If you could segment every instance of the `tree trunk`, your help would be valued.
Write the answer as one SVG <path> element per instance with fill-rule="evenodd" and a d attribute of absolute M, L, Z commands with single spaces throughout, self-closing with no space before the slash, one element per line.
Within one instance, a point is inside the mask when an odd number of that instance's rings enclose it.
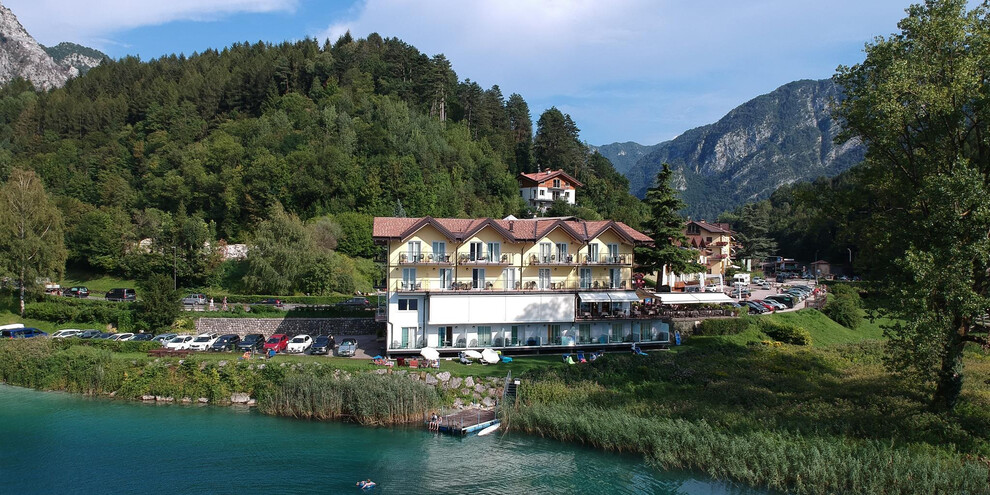
<path fill-rule="evenodd" d="M 961 337 L 965 332 L 965 328 L 961 327 L 957 332 L 953 332 L 946 344 L 946 351 L 942 360 L 942 364 L 937 377 L 937 385 L 932 405 L 935 410 L 944 411 L 952 410 L 956 404 L 961 391 L 963 378 L 962 373 L 963 364 L 962 355 L 965 344 Z"/>
<path fill-rule="evenodd" d="M 19 305 L 21 318 L 23 318 L 25 313 L 25 275 L 25 271 L 23 267 L 21 267 L 20 276 L 20 286 L 19 290 L 20 298 Z"/>

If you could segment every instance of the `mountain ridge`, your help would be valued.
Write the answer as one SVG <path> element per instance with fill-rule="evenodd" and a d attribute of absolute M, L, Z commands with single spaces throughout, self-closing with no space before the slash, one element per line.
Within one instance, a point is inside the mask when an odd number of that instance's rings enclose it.
<path fill-rule="evenodd" d="M 675 172 L 673 182 L 688 205 L 683 213 L 695 218 L 716 218 L 719 214 L 743 203 L 766 198 L 780 186 L 823 176 L 836 176 L 862 160 L 864 148 L 857 140 L 835 145 L 834 140 L 841 128 L 831 116 L 829 108 L 833 101 L 842 97 L 839 89 L 830 79 L 793 81 L 741 104 L 714 123 L 690 129 L 674 139 L 651 146 L 626 143 L 615 143 L 598 147 L 616 154 L 618 149 L 627 153 L 639 146 L 651 149 L 623 173 L 630 180 L 630 191 L 638 197 L 643 197 L 664 162 L 669 163 Z"/>
<path fill-rule="evenodd" d="M 31 82 L 38 89 L 47 90 L 63 86 L 71 78 L 77 76 L 100 64 L 106 55 L 96 50 L 73 43 L 64 42 L 50 48 L 46 48 L 35 40 L 20 23 L 14 13 L 4 5 L 0 5 L 0 84 L 5 84 L 16 78 L 21 78 Z"/>

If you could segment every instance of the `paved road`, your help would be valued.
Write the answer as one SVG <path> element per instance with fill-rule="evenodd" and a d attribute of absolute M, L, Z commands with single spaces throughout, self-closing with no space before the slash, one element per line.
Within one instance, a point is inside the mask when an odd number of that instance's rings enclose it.
<path fill-rule="evenodd" d="M 770 289 L 761 289 L 754 285 L 750 285 L 751 295 L 748 299 L 751 300 L 761 300 L 768 296 L 779 293 L 777 289 L 780 287 L 803 286 L 814 287 L 816 283 L 812 280 L 799 280 L 795 279 L 784 283 L 773 283 L 773 287 Z M 806 300 L 794 306 L 794 308 L 785 310 L 777 310 L 780 311 L 794 311 L 805 308 L 808 300 Z M 734 298 L 735 300 L 739 301 L 740 299 Z"/>

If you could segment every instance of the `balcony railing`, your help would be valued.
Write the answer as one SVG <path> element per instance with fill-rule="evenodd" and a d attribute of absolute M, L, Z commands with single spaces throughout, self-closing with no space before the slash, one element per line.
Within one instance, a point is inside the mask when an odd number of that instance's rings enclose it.
<path fill-rule="evenodd" d="M 511 253 L 497 253 L 493 254 L 486 252 L 481 253 L 475 253 L 474 255 L 467 253 L 460 253 L 457 258 L 458 264 L 463 265 L 510 265 L 514 264 L 516 257 Z"/>
<path fill-rule="evenodd" d="M 438 343 L 437 348 L 442 349 L 459 349 L 490 348 L 497 349 L 527 347 L 549 347 L 614 344 L 637 342 L 644 342 L 665 343 L 670 341 L 670 332 L 658 331 L 654 334 L 644 334 L 627 332 L 622 335 L 611 335 L 600 331 L 595 331 L 582 335 L 557 335 L 548 337 L 544 329 L 539 335 L 528 333 L 522 333 L 513 338 L 508 332 L 500 333 L 494 333 L 491 342 L 479 339 L 473 334 L 455 334 L 450 341 L 445 340 Z M 393 340 L 390 350 L 411 350 L 421 348 L 424 341 L 420 340 L 419 347 L 414 346 L 411 342 L 404 344 L 398 341 Z"/>
<path fill-rule="evenodd" d="M 549 265 L 554 266 L 575 265 L 579 264 L 579 256 L 571 254 L 562 256 L 552 255 L 529 255 L 529 265 Z"/>
<path fill-rule="evenodd" d="M 435 279 L 422 279 L 414 281 L 395 281 L 392 286 L 393 291 L 398 292 L 435 291 L 471 291 L 498 292 L 563 291 L 592 291 L 623 290 L 629 288 L 629 281 L 621 280 L 616 283 L 606 279 L 581 281 L 575 280 L 556 282 L 541 282 L 537 280 L 528 280 L 505 283 L 501 280 L 475 280 L 471 278 L 449 282 L 445 282 Z"/>
<path fill-rule="evenodd" d="M 582 255 L 581 261 L 583 264 L 606 265 L 632 265 L 632 255 L 621 254 L 612 256 L 606 255 L 602 255 L 595 257 L 588 255 Z"/>
<path fill-rule="evenodd" d="M 398 265 L 452 265 L 454 260 L 452 253 L 446 252 L 437 252 L 439 253 L 427 252 L 414 253 L 406 252 L 400 252 L 398 255 Z"/>

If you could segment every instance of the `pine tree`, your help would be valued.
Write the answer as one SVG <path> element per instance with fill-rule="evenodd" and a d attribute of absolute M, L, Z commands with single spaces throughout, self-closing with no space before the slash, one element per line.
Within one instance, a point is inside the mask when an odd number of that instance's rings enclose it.
<path fill-rule="evenodd" d="M 656 185 L 647 191 L 644 201 L 650 209 L 651 217 L 646 223 L 647 229 L 654 241 L 653 246 L 636 248 L 636 259 L 640 266 L 639 270 L 645 273 L 663 272 L 665 266 L 674 273 L 692 273 L 702 271 L 702 267 L 695 261 L 697 254 L 693 249 L 686 248 L 687 238 L 684 232 L 685 221 L 678 213 L 685 205 L 670 184 L 672 172 L 668 164 L 664 163 L 656 179 Z M 656 280 L 657 288 L 661 285 L 662 277 L 658 275 Z"/>

